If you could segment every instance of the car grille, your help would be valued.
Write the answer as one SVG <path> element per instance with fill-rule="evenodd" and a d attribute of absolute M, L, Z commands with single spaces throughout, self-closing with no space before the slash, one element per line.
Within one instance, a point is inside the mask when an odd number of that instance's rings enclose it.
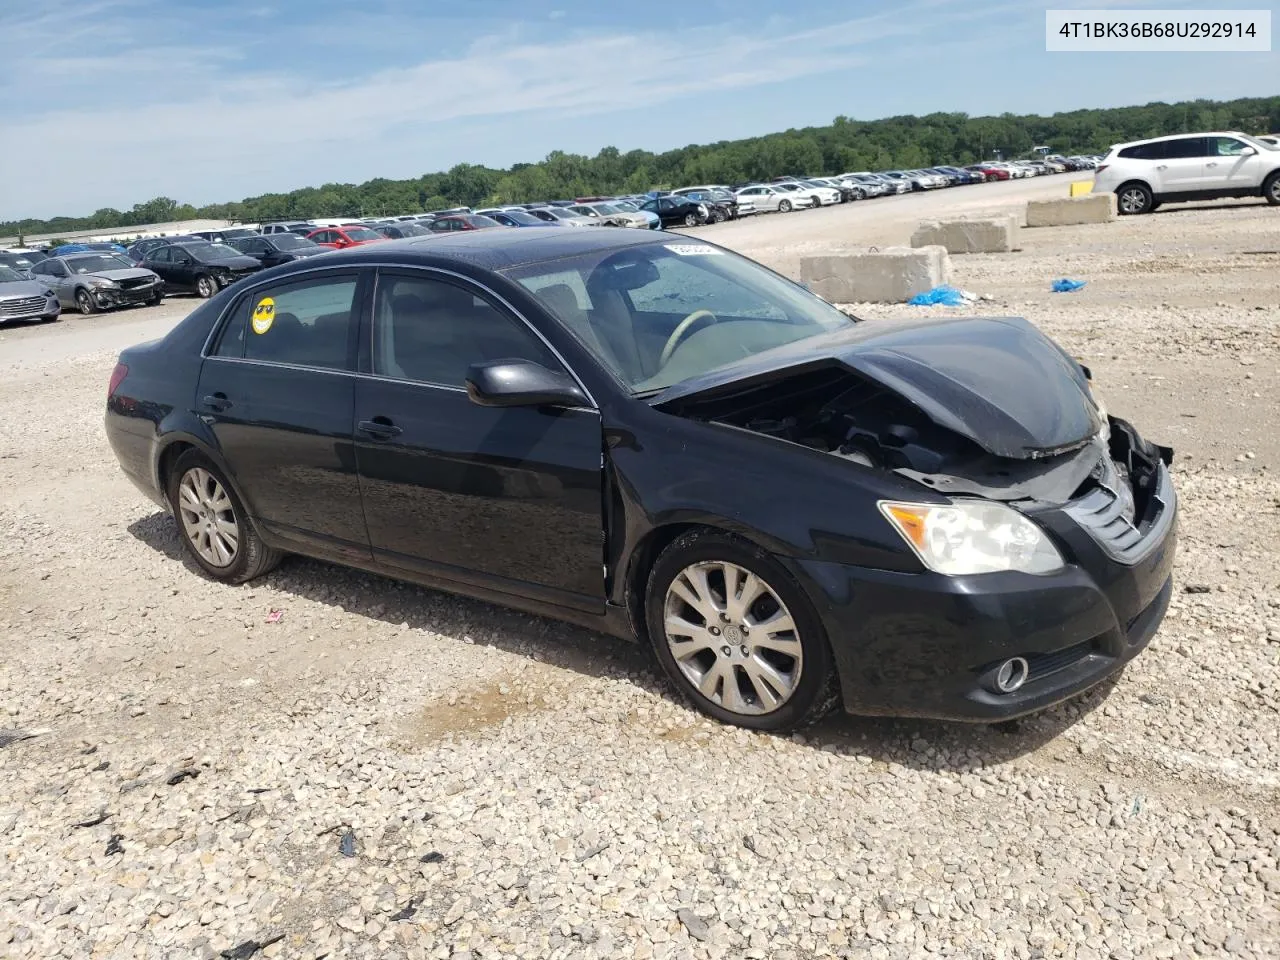
<path fill-rule="evenodd" d="M 18 299 L 0 301 L 0 316 L 14 317 L 19 316 L 26 316 L 42 312 L 46 301 L 44 297 L 36 296 Z"/>
<path fill-rule="evenodd" d="M 1090 640 L 1047 654 L 1035 654 L 1026 656 L 1028 667 L 1028 682 L 1042 679 L 1072 666 L 1097 650 L 1094 641 Z"/>
<path fill-rule="evenodd" d="M 150 278 L 142 277 L 144 278 L 129 278 L 118 281 L 122 289 L 128 290 L 137 288 L 148 285 L 152 282 Z"/>
<path fill-rule="evenodd" d="M 1148 538 L 1147 534 L 1159 526 L 1162 515 L 1173 507 L 1176 496 L 1167 469 L 1161 464 L 1157 491 L 1154 495 L 1156 509 L 1144 524 L 1145 530 L 1135 526 L 1124 515 L 1124 505 L 1117 494 L 1105 486 L 1097 486 L 1081 497 L 1065 505 L 1064 512 L 1091 535 L 1094 540 L 1114 559 L 1127 564 L 1136 563 L 1146 551 Z"/>

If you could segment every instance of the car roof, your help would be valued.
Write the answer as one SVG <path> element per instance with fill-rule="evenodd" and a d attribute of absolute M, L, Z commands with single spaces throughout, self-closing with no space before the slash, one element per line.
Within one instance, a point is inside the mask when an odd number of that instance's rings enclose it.
<path fill-rule="evenodd" d="M 1196 137 L 1224 136 L 1233 137 L 1240 137 L 1246 135 L 1237 131 L 1205 131 L 1201 132 L 1190 132 L 1178 134 L 1167 135 L 1159 137 L 1136 140 L 1114 145 L 1112 149 L 1117 149 L 1144 144 Z"/>
<path fill-rule="evenodd" d="M 590 230 L 535 231 L 493 229 L 440 234 L 389 241 L 381 244 L 334 253 L 330 263 L 345 262 L 385 261 L 389 256 L 406 265 L 442 266 L 452 262 L 492 271 L 597 252 L 601 253 L 659 243 L 688 242 L 678 235 L 652 231 Z"/>

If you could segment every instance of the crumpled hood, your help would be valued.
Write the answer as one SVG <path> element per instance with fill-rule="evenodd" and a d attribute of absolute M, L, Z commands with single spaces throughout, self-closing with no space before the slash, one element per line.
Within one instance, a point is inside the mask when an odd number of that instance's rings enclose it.
<path fill-rule="evenodd" d="M 91 276 L 116 281 L 136 279 L 149 279 L 155 276 L 154 272 L 146 268 L 119 268 L 105 270 L 89 271 L 83 274 L 75 273 L 76 276 Z"/>
<path fill-rule="evenodd" d="M 1018 459 L 1046 456 L 1080 446 L 1099 432 L 1102 422 L 1082 367 L 1025 318 L 935 318 L 907 321 L 862 321 L 836 332 L 809 338 L 716 369 L 670 386 L 650 402 L 673 412 L 694 412 L 700 402 L 714 399 L 722 402 L 738 393 L 752 393 L 821 367 L 841 366 L 902 396 L 937 424 L 966 437 L 994 455 Z"/>

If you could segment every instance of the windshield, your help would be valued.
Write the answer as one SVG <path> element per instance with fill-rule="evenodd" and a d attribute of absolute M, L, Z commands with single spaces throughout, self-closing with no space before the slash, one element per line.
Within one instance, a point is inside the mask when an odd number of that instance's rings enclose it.
<path fill-rule="evenodd" d="M 118 256 L 103 254 L 68 257 L 65 262 L 70 271 L 77 274 L 88 274 L 125 268 L 135 268 L 136 264 L 129 260 Z"/>
<path fill-rule="evenodd" d="M 208 243 L 190 243 L 185 245 L 185 249 L 193 258 L 202 262 L 213 262 L 230 258 L 244 256 L 241 252 L 222 243 L 216 242 Z"/>
<path fill-rule="evenodd" d="M 0 255 L 0 264 L 23 271 L 27 270 L 33 265 L 32 261 L 21 256 L 13 255 Z"/>
<path fill-rule="evenodd" d="M 276 235 L 271 238 L 271 242 L 280 250 L 311 249 L 317 249 L 317 245 L 313 242 L 303 237 L 298 236 L 294 234 L 285 233 Z"/>
<path fill-rule="evenodd" d="M 27 278 L 22 274 L 8 266 L 0 264 L 0 282 L 9 282 L 26 280 Z"/>
<path fill-rule="evenodd" d="M 825 301 L 743 257 L 706 244 L 676 242 L 600 251 L 513 268 L 505 273 L 525 287 L 635 394 L 655 391 L 729 363 L 799 340 L 838 329 L 855 322 Z"/>
<path fill-rule="evenodd" d="M 543 223 L 541 219 L 523 211 L 503 211 L 502 215 L 518 224 L 525 225 Z"/>
<path fill-rule="evenodd" d="M 356 241 L 363 241 L 386 239 L 376 232 L 370 229 L 361 227 L 362 228 L 344 228 L 343 231 L 349 239 Z"/>
<path fill-rule="evenodd" d="M 1243 140 L 1254 146 L 1271 151 L 1280 151 L 1280 145 L 1247 135 L 1241 135 Z"/>

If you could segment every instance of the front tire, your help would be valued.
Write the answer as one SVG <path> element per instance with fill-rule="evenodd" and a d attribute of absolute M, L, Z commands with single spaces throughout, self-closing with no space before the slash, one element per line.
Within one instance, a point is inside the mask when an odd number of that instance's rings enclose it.
<path fill-rule="evenodd" d="M 1280 171 L 1275 171 L 1268 176 L 1263 185 L 1262 190 L 1262 194 L 1267 203 L 1271 205 L 1280 205 Z"/>
<path fill-rule="evenodd" d="M 646 592 L 646 625 L 652 647 L 670 681 L 696 709 L 724 723 L 774 732 L 793 730 L 816 722 L 829 711 L 838 698 L 833 660 L 823 626 L 808 598 L 778 561 L 749 541 L 713 530 L 699 529 L 680 536 L 661 553 L 650 572 Z"/>
<path fill-rule="evenodd" d="M 242 583 L 265 574 L 279 563 L 281 554 L 263 543 L 234 490 L 219 469 L 203 454 L 196 450 L 190 450 L 180 456 L 169 476 L 167 494 L 178 525 L 179 537 L 188 553 L 209 577 L 227 583 Z"/>
<path fill-rule="evenodd" d="M 782 213 L 790 212 L 792 208 L 792 204 L 790 200 L 784 199 L 779 202 L 778 207 L 778 211 Z"/>
<path fill-rule="evenodd" d="M 76 291 L 74 297 L 77 307 L 82 315 L 91 315 L 97 312 L 97 306 L 90 292 L 86 288 L 82 288 Z"/>
<path fill-rule="evenodd" d="M 1135 182 L 1125 184 L 1116 190 L 1118 212 L 1122 215 L 1138 215 L 1151 212 L 1154 208 L 1154 197 L 1151 190 L 1144 184 Z"/>
<path fill-rule="evenodd" d="M 163 294 L 158 293 L 151 298 L 147 302 L 149 306 L 160 306 L 163 300 Z"/>
<path fill-rule="evenodd" d="M 197 278 L 195 287 L 196 295 L 203 299 L 209 299 L 217 293 L 218 287 L 216 281 L 211 277 L 206 275 L 202 275 Z"/>
<path fill-rule="evenodd" d="M 696 215 L 692 213 L 689 213 L 684 216 L 683 223 L 685 227 L 692 227 L 698 225 L 698 219 Z"/>
<path fill-rule="evenodd" d="M 722 210 L 716 209 L 712 215 L 712 221 L 716 223 L 721 223 L 728 219 L 727 214 Z"/>

